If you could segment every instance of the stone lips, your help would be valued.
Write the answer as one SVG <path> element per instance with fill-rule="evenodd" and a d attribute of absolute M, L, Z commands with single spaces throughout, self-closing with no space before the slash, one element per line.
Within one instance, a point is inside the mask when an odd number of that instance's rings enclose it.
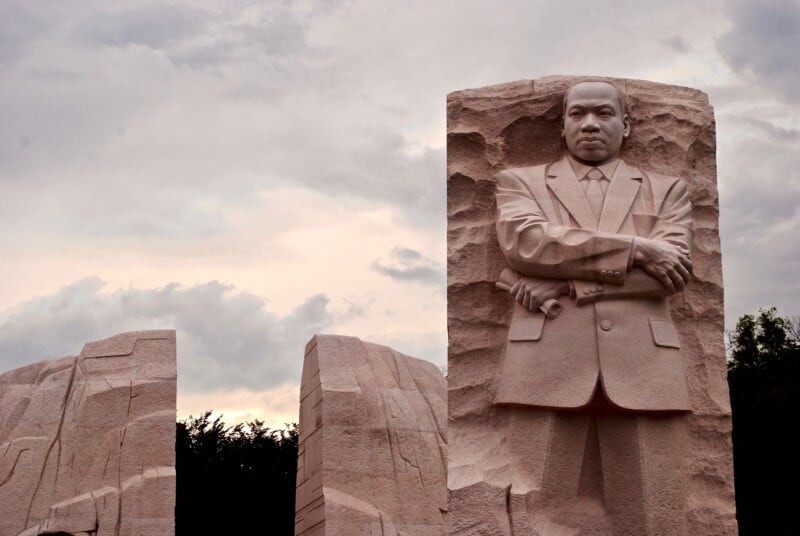
<path fill-rule="evenodd" d="M 299 536 L 367 534 L 422 536 L 443 536 L 446 532 L 446 387 L 444 377 L 434 364 L 398 353 L 387 347 L 360 341 L 354 337 L 317 335 L 307 345 L 302 378 L 295 534 Z"/>
<path fill-rule="evenodd" d="M 592 78 L 555 76 L 455 92 L 448 95 L 448 320 L 449 342 L 448 390 L 449 410 L 449 487 L 451 491 L 451 530 L 457 533 L 469 524 L 456 513 L 460 492 L 483 481 L 474 463 L 500 448 L 495 431 L 506 425 L 503 409 L 490 405 L 496 388 L 494 381 L 509 325 L 512 302 L 508 294 L 493 285 L 507 264 L 497 244 L 494 226 L 495 208 L 495 174 L 505 168 L 551 163 L 564 153 L 561 137 L 562 93 L 572 82 Z M 689 495 L 688 525 L 690 534 L 719 535 L 736 534 L 730 435 L 730 413 L 725 364 L 722 272 L 718 228 L 718 196 L 716 184 L 715 127 L 713 112 L 705 93 L 692 89 L 635 80 L 611 80 L 626 91 L 628 111 L 632 120 L 632 135 L 623 145 L 621 158 L 648 171 L 682 177 L 689 185 L 694 218 L 693 281 L 670 301 L 672 315 L 681 336 L 692 410 L 689 420 L 691 485 Z"/>
<path fill-rule="evenodd" d="M 79 356 L 48 360 L 0 374 L 0 536 L 30 536 L 61 531 L 77 535 L 107 536 L 114 535 L 174 535 L 175 475 L 176 352 L 174 330 L 160 330 L 125 333 L 99 341 L 87 343 Z"/>

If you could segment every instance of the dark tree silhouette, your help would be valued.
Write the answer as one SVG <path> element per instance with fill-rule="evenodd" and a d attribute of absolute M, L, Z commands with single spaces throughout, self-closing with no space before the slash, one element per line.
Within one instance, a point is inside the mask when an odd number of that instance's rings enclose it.
<path fill-rule="evenodd" d="M 800 413 L 800 345 L 797 322 L 777 316 L 775 308 L 761 310 L 758 315 L 744 315 L 738 320 L 735 330 L 729 334 L 729 352 L 728 375 L 733 415 L 733 436 L 737 515 L 741 536 L 787 536 L 800 534 L 800 518 L 794 510 L 800 502 L 800 460 L 795 433 Z"/>
<path fill-rule="evenodd" d="M 728 378 L 733 414 L 733 435 L 737 514 L 740 536 L 800 536 L 800 517 L 793 510 L 800 501 L 800 458 L 795 437 L 796 424 L 800 415 L 800 321 L 777 316 L 774 307 L 752 315 L 743 315 L 729 336 Z M 292 536 L 294 529 L 294 507 L 297 449 L 297 427 L 295 423 L 284 430 L 271 430 L 258 421 L 227 428 L 220 417 L 212 421 L 210 411 L 199 417 L 178 422 L 176 447 L 177 491 L 176 526 L 178 535 L 217 534 L 263 534 Z"/>
<path fill-rule="evenodd" d="M 198 417 L 177 422 L 176 459 L 177 484 L 176 529 L 177 535 L 221 534 L 267 534 L 279 536 L 292 536 L 294 532 L 294 508 L 298 434 L 296 424 L 288 425 L 287 430 L 271 430 L 258 421 L 227 428 L 221 417 L 211 421 L 211 410 Z"/>

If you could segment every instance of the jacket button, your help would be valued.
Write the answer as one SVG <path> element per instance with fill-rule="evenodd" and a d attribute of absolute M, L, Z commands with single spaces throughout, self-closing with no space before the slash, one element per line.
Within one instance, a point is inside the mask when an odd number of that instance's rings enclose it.
<path fill-rule="evenodd" d="M 609 320 L 603 320 L 600 322 L 600 326 L 604 331 L 608 331 L 610 330 L 612 326 L 612 322 Z"/>

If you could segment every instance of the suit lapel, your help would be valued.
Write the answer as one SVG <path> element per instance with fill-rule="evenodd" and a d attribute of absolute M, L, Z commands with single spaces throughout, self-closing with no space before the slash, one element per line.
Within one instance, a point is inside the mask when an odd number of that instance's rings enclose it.
<path fill-rule="evenodd" d="M 580 187 L 575 173 L 566 157 L 552 164 L 548 170 L 547 177 L 547 184 L 559 200 L 581 227 L 587 229 L 597 229 L 597 221 L 583 191 Z"/>
<path fill-rule="evenodd" d="M 620 228 L 640 188 L 642 175 L 637 168 L 628 165 L 621 159 L 610 183 L 597 229 L 604 232 L 616 233 Z"/>
<path fill-rule="evenodd" d="M 559 217 L 547 188 L 546 179 L 547 166 L 537 166 L 518 170 L 519 178 L 523 178 L 530 191 L 543 213 L 547 221 L 552 222 L 559 222 Z"/>

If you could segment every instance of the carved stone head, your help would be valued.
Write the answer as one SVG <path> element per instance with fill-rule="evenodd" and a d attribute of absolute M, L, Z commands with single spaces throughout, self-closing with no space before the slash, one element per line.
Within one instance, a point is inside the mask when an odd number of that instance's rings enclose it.
<path fill-rule="evenodd" d="M 568 89 L 564 99 L 564 120 L 562 134 L 571 155 L 578 160 L 591 165 L 601 165 L 619 156 L 622 141 L 630 134 L 630 120 L 624 108 L 624 102 L 618 89 L 608 82 L 596 81 L 578 82 Z"/>

